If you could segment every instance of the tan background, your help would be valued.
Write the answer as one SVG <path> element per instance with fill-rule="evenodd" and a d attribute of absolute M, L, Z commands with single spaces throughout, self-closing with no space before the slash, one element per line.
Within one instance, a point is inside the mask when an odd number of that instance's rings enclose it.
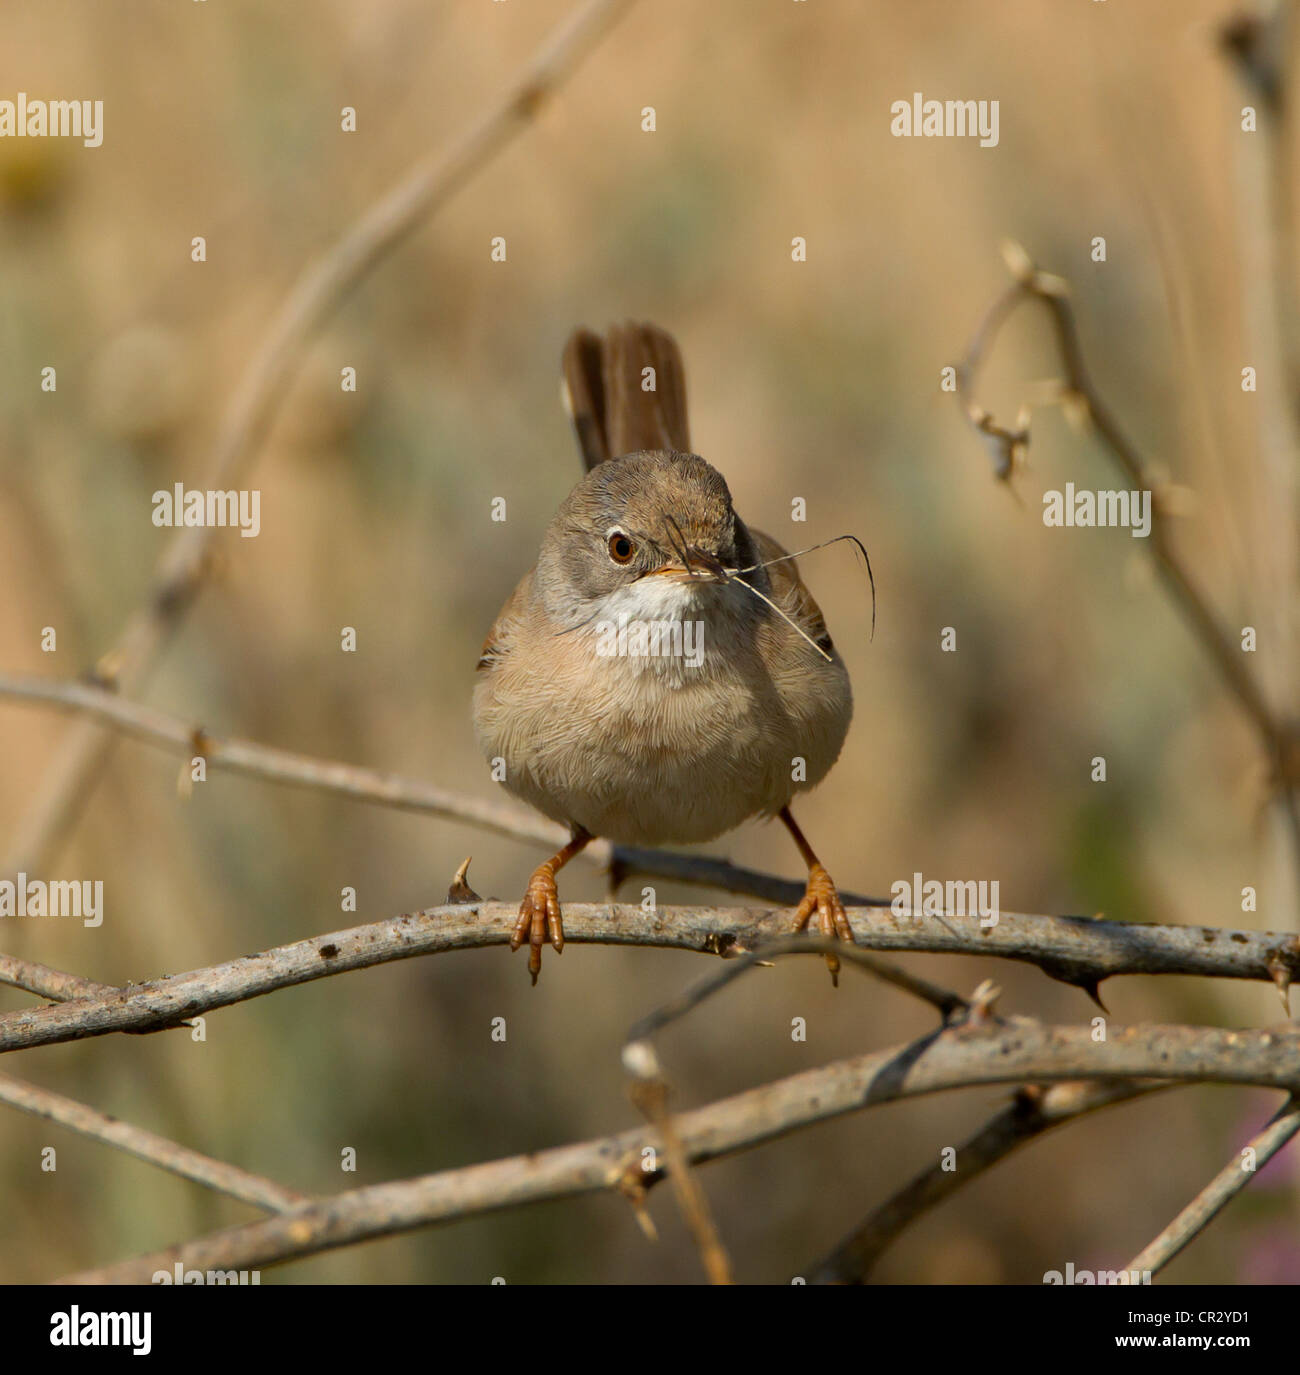
<path fill-rule="evenodd" d="M 1228 4 L 679 3 L 638 6 L 529 131 L 363 284 L 313 348 L 257 464 L 262 535 L 219 538 L 224 564 L 147 688 L 149 701 L 221 731 L 494 795 L 467 721 L 474 662 L 485 631 L 579 467 L 557 396 L 558 352 L 571 326 L 647 317 L 675 331 L 687 356 L 695 446 L 726 474 L 744 518 L 794 544 L 853 530 L 870 546 L 881 602 L 874 644 L 865 579 L 845 545 L 804 561 L 854 681 L 858 713 L 841 764 L 798 814 L 841 884 L 874 893 L 909 875 L 999 879 L 1005 908 L 1269 928 L 1292 925 L 1252 734 L 1125 531 L 1047 531 L 1038 516 L 1045 487 L 1114 485 L 1107 455 L 1041 409 L 1020 505 L 992 480 L 984 453 L 937 382 L 1006 278 L 998 244 L 1009 234 L 1074 284 L 1083 338 L 1100 386 L 1146 455 L 1200 497 L 1179 535 L 1227 622 L 1266 629 L 1260 670 L 1285 691 L 1276 497 L 1260 473 L 1259 400 L 1240 393 L 1239 368 L 1256 358 L 1247 306 L 1259 212 L 1241 193 L 1252 153 L 1238 127 L 1242 95 L 1215 44 Z M 0 662 L 9 670 L 74 677 L 113 645 L 169 536 L 150 524 L 152 491 L 201 476 L 236 379 L 298 271 L 428 150 L 449 140 L 509 79 L 567 7 L 559 3 L 247 3 L 5 6 L 0 95 L 105 100 L 104 146 L 0 140 Z M 574 947 L 530 991 L 523 960 L 500 949 L 409 962 L 288 991 L 209 1017 L 208 1040 L 115 1037 L 10 1057 L 4 1068 L 303 1189 L 325 1192 L 578 1139 L 632 1124 L 616 1052 L 627 1025 L 710 967 L 695 955 Z M 0 947 L 107 981 L 148 978 L 438 901 L 466 852 L 480 892 L 514 898 L 540 852 L 458 827 L 219 775 L 180 801 L 174 757 L 123 742 L 51 876 L 105 879 L 105 925 L 0 923 Z M 882 1280 L 1035 1283 L 1046 1269 L 1121 1264 L 1168 1221 L 1272 1108 L 1260 1093 L 1202 1088 L 1115 1110 L 1032 1147 L 916 1227 L 881 1262 Z M 783 1282 L 807 1269 L 853 1219 L 970 1132 L 1006 1095 L 983 1090 L 872 1111 L 708 1168 L 706 1183 L 742 1280 Z M 152 1248 L 253 1214 L 54 1128 L 8 1112 L 0 1118 L 0 1278 L 31 1281 Z M 614 1197 L 555 1204 L 366 1246 L 269 1273 L 273 1280 L 678 1282 L 702 1273 L 665 1189 L 651 1203 L 663 1240 L 651 1247 Z M 686 1104 L 922 1032 L 924 1010 L 853 976 L 836 995 L 810 960 L 754 975 L 664 1039 L 665 1056 Z M 1167 1272 L 1183 1281 L 1300 1278 L 1294 1152 Z M 1113 1018 L 1266 1025 L 1280 1014 L 1271 988 L 1128 978 L 1104 990 Z M 0 702 L 0 838 L 12 835 L 68 723 Z M 1082 1022 L 1092 1005 L 1028 967 L 911 957 L 909 966 L 965 989 L 994 975 L 1011 1010 Z M 891 138 L 889 103 L 912 95 L 1000 100 L 1001 143 Z M 1055 373 L 1045 331 L 1026 317 L 1007 334 L 983 395 L 1008 420 L 1032 381 Z M 753 825 L 709 849 L 795 877 L 799 859 L 782 832 Z M 561 891 L 599 898 L 599 877 L 576 866 Z M 358 919 L 339 912 L 342 886 L 359 889 Z M 1244 884 L 1259 887 L 1259 914 L 1239 912 Z M 1093 755 L 1108 757 L 1110 782 L 1089 782 Z M 341 396 L 338 369 L 351 365 L 361 391 Z M 38 391 L 44 365 L 58 366 L 58 394 Z M 343 105 L 359 110 L 357 134 L 338 132 Z M 489 262 L 491 236 L 507 237 L 508 263 Z M 58 627 L 58 654 L 38 650 L 44 625 Z M 359 652 L 338 651 L 345 624 L 358 627 Z M 808 237 L 808 263 L 789 261 L 793 235 Z M 807 498 L 807 525 L 789 522 L 791 497 Z M 37 1168 L 45 1144 L 58 1147 L 57 1174 Z M 957 628 L 958 653 L 938 652 L 942 627 Z"/>

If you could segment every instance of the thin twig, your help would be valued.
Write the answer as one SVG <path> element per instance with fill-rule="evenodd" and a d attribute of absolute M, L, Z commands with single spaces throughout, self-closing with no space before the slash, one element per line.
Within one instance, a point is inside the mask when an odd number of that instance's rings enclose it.
<path fill-rule="evenodd" d="M 633 1 L 588 0 L 558 27 L 499 98 L 443 151 L 423 161 L 347 231 L 323 257 L 305 269 L 246 367 L 226 413 L 203 486 L 220 490 L 234 485 L 257 454 L 286 395 L 307 342 L 365 276 L 532 121 L 541 107 Z M 205 580 L 213 526 L 180 529 L 163 554 L 148 602 L 132 618 L 118 647 L 100 660 L 99 675 L 134 691 L 173 633 Z M 81 722 L 67 735 L 15 842 L 4 872 L 39 871 L 45 857 L 69 830 L 91 791 L 91 784 L 113 740 L 90 722 Z"/>
<path fill-rule="evenodd" d="M 1300 729 L 1275 714 L 1233 636 L 1224 628 L 1171 541 L 1162 492 L 1141 456 L 1095 388 L 1086 366 L 1064 280 L 1039 271 L 1017 246 L 1010 256 L 1017 280 L 995 300 L 978 327 L 957 376 L 957 398 L 967 419 L 998 451 L 997 474 L 1009 478 L 1017 458 L 1028 444 L 1027 428 L 1019 426 L 1014 431 L 1000 425 L 974 398 L 976 379 L 1004 324 L 1021 304 L 1036 303 L 1044 309 L 1052 325 L 1064 374 L 1064 402 L 1084 412 L 1133 487 L 1151 494 L 1151 526 L 1149 542 L 1161 576 L 1195 634 L 1261 735 L 1291 823 L 1297 854 L 1300 858 L 1300 816 L 1292 793 L 1300 783 Z"/>
<path fill-rule="evenodd" d="M 202 756 L 208 769 L 228 771 L 286 785 L 328 792 L 383 806 L 467 822 L 487 830 L 547 845 L 568 834 L 564 829 L 520 808 L 503 806 L 374 769 L 313 758 L 234 737 L 224 738 L 209 732 L 204 726 L 122 698 L 113 692 L 91 684 L 34 678 L 0 676 L 0 697 L 17 702 L 42 704 L 92 717 L 137 740 L 187 757 Z"/>
<path fill-rule="evenodd" d="M 7 984 L 55 1001 L 64 1001 L 113 992 L 115 987 L 34 962 L 0 953 L 0 984 Z"/>
<path fill-rule="evenodd" d="M 690 1012 L 741 975 L 784 954 L 831 954 L 931 1003 L 945 1020 L 952 1012 L 970 1007 L 965 999 L 836 940 L 801 935 L 772 943 L 738 958 L 637 1022 L 625 1039 L 622 1058 L 631 1078 L 629 1093 L 634 1103 L 661 1132 L 669 1158 L 670 1181 L 713 1284 L 731 1283 L 731 1264 L 716 1229 L 703 1190 L 691 1169 L 668 1106 L 670 1088 L 650 1037 L 665 1026 Z"/>
<path fill-rule="evenodd" d="M 216 1160 L 143 1129 L 121 1121 L 53 1091 L 0 1075 L 0 1101 L 33 1115 L 63 1125 L 81 1135 L 105 1143 L 166 1170 L 268 1212 L 284 1213 L 310 1202 L 310 1196 Z"/>
<path fill-rule="evenodd" d="M 1125 1267 L 1131 1272 L 1155 1274 L 1185 1248 L 1250 1181 L 1256 1172 L 1300 1131 L 1300 1099 L 1293 1095 L 1270 1122 L 1208 1186 L 1145 1248 Z"/>
<path fill-rule="evenodd" d="M 648 1039 L 664 1027 L 681 1018 L 749 970 L 766 964 L 778 956 L 790 954 L 834 954 L 843 960 L 929 1003 L 946 1022 L 954 1012 L 967 1010 L 971 1004 L 961 996 L 875 959 L 871 955 L 836 940 L 802 934 L 772 942 L 728 960 L 727 964 L 639 1020 L 627 1033 L 624 1046 Z"/>
<path fill-rule="evenodd" d="M 1224 46 L 1237 60 L 1237 69 L 1260 113 L 1257 133 L 1232 140 L 1238 182 L 1230 199 L 1236 213 L 1241 311 L 1248 360 L 1259 378 L 1255 402 L 1258 463 L 1241 466 L 1241 481 L 1253 498 L 1255 536 L 1251 550 L 1259 587 L 1264 591 L 1271 623 L 1259 633 L 1269 638 L 1272 696 L 1288 704 L 1300 697 L 1300 664 L 1294 596 L 1300 573 L 1300 305 L 1297 301 L 1293 145 L 1299 28 L 1292 0 L 1279 0 L 1257 12 L 1239 14 L 1220 32 Z M 1293 906 L 1300 886 L 1300 773 L 1285 756 L 1273 769 L 1284 784 L 1282 817 L 1296 843 L 1289 888 Z"/>
<path fill-rule="evenodd" d="M 832 954 L 936 1006 L 945 1021 L 952 1012 L 970 1007 L 963 998 L 835 940 L 801 935 L 765 946 L 735 960 L 637 1022 L 626 1037 L 621 1058 L 630 1077 L 629 1096 L 661 1134 L 668 1159 L 670 1181 L 712 1283 L 729 1284 L 732 1280 L 731 1264 L 712 1217 L 706 1196 L 689 1161 L 668 1105 L 670 1087 L 650 1038 L 659 1030 L 682 1017 L 743 974 L 784 954 Z"/>
<path fill-rule="evenodd" d="M 21 989 L 56 1002 L 66 1002 L 78 999 L 115 994 L 121 990 L 117 986 L 92 980 L 35 962 L 0 954 L 0 983 Z M 191 1026 L 190 1021 L 184 1020 L 173 1024 L 173 1028 L 154 1028 L 128 1034 L 151 1034 L 153 1030 L 174 1029 Z"/>
<path fill-rule="evenodd" d="M 849 1059 L 770 1083 L 677 1116 L 674 1121 L 691 1164 L 702 1164 L 774 1140 L 807 1125 L 874 1105 L 953 1088 L 988 1084 L 1119 1078 L 1246 1084 L 1296 1091 L 1300 1086 L 1300 1028 L 1264 1032 L 1146 1025 L 1111 1029 L 1105 1042 L 1095 1041 L 1091 1027 L 1047 1026 L 1026 1018 L 943 1029 L 910 1044 Z M 69 1277 L 69 1283 L 146 1283 L 158 1270 L 262 1267 L 379 1237 L 533 1202 L 607 1190 L 622 1193 L 625 1176 L 647 1146 L 662 1155 L 664 1143 L 657 1133 L 642 1127 L 613 1136 L 436 1174 L 349 1191 L 274 1218 L 224 1230 L 133 1260 Z"/>
<path fill-rule="evenodd" d="M 1011 1105 L 961 1148 L 957 1172 L 936 1165 L 876 1211 L 819 1266 L 813 1282 L 862 1283 L 879 1253 L 913 1220 L 1028 1139 L 1086 1111 L 1148 1091 L 1151 1086 L 1128 1084 L 1056 1084 L 1044 1091 L 1039 1085 L 1022 1086 Z M 650 1037 L 692 1011 L 743 973 L 779 954 L 836 952 L 841 958 L 893 983 L 895 970 L 882 971 L 871 957 L 834 941 L 796 937 L 767 946 L 735 961 L 639 1020 L 624 1038 L 623 1062 L 635 1082 L 664 1083 L 663 1072 Z M 938 1009 L 946 1024 L 956 1014 L 983 1015 L 985 1007 L 929 985 L 919 994 Z"/>
<path fill-rule="evenodd" d="M 811 1283 L 865 1284 L 878 1258 L 909 1225 L 1023 1145 L 1057 1127 L 1095 1110 L 1171 1087 L 1166 1083 L 1137 1081 L 1109 1082 L 1056 1083 L 1045 1090 L 1033 1085 L 1018 1091 L 1011 1105 L 996 1115 L 957 1150 L 953 1169 L 946 1169 L 938 1162 L 914 1178 L 905 1187 L 877 1207 L 824 1258 L 811 1269 Z"/>
<path fill-rule="evenodd" d="M 624 1050 L 624 1064 L 630 1073 L 629 1098 L 659 1134 L 662 1143 L 670 1186 L 700 1255 L 707 1276 L 713 1285 L 729 1285 L 734 1281 L 731 1260 L 723 1244 L 704 1191 L 669 1107 L 670 1088 L 651 1046 L 642 1043 Z"/>

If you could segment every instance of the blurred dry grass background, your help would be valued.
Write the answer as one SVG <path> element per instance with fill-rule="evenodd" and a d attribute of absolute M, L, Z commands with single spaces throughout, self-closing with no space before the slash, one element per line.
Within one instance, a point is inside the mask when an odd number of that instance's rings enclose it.
<path fill-rule="evenodd" d="M 1201 498 L 1179 535 L 1228 622 L 1272 628 L 1260 655 L 1276 699 L 1295 684 L 1278 639 L 1295 633 L 1290 588 L 1276 584 L 1277 497 L 1260 478 L 1258 402 L 1238 386 L 1252 349 L 1244 302 L 1241 94 L 1215 43 L 1230 4 L 883 4 L 648 0 L 633 11 L 529 131 L 369 279 L 313 347 L 250 481 L 263 493 L 260 537 L 221 536 L 222 568 L 149 683 L 148 699 L 212 729 L 494 794 L 467 719 L 476 651 L 580 466 L 557 397 L 559 349 L 574 324 L 648 317 L 676 333 L 687 357 L 695 447 L 726 474 L 743 516 L 792 545 L 852 530 L 869 544 L 881 600 L 874 644 L 864 576 L 842 546 L 803 564 L 854 678 L 857 715 L 842 762 L 798 815 L 841 884 L 873 893 L 906 876 L 998 878 L 1007 909 L 1290 929 L 1295 911 L 1263 818 L 1264 782 L 1253 735 L 1123 531 L 1047 531 L 1038 516 L 1043 488 L 1115 485 L 1106 456 L 1051 409 L 1038 411 L 1022 506 L 1001 488 L 939 379 L 1006 278 L 997 246 L 1009 234 L 1071 282 L 1095 379 L 1146 454 Z M 5 4 L 0 97 L 103 98 L 105 142 L 0 140 L 0 661 L 8 670 L 74 677 L 112 646 L 169 535 L 151 525 L 151 493 L 179 481 L 199 485 L 218 419 L 245 361 L 298 271 L 421 155 L 447 140 L 515 73 L 567 3 L 92 3 Z M 209 1017 L 207 1037 L 108 1038 L 12 1056 L 2 1067 L 302 1189 L 327 1191 L 578 1139 L 633 1123 L 616 1052 L 628 1023 L 705 971 L 694 955 L 573 947 L 530 991 L 523 960 L 500 949 L 415 961 L 286 991 Z M 437 901 L 466 852 L 479 892 L 515 897 L 541 854 L 473 831 L 217 774 L 182 802 L 173 757 L 122 742 L 51 876 L 104 878 L 104 926 L 5 921 L 0 948 L 114 983 L 175 971 Z M 1266 1094 L 1208 1088 L 1163 1095 L 1072 1126 L 991 1173 L 908 1234 L 881 1263 L 881 1280 L 1036 1283 L 1046 1269 L 1121 1264 L 1168 1221 L 1271 1109 Z M 861 1114 L 709 1168 L 703 1177 L 742 1280 L 783 1282 L 804 1271 L 862 1212 L 966 1135 L 1006 1095 L 980 1090 Z M 248 1218 L 248 1210 L 28 1118 L 0 1116 L 0 1279 L 40 1280 Z M 558 1204 L 370 1245 L 273 1271 L 266 1280 L 673 1282 L 701 1275 L 668 1190 L 651 1200 L 663 1240 L 648 1246 L 616 1197 Z M 691 1103 L 924 1030 L 925 1011 L 852 976 L 835 995 L 817 961 L 754 974 L 664 1040 L 681 1102 Z M 1300 1279 L 1300 1159 L 1292 1150 L 1167 1272 L 1175 1280 Z M 1268 1024 L 1280 1013 L 1270 987 L 1128 979 L 1104 990 L 1113 1019 Z M 0 703 L 0 838 L 12 835 L 68 721 Z M 1001 143 L 890 137 L 889 104 L 912 95 L 1000 100 Z M 1095 1009 L 1031 968 L 911 957 L 909 965 L 965 989 L 993 974 L 1014 1010 L 1077 1022 Z M 1056 373 L 1046 331 L 1026 315 L 1005 336 L 982 399 L 1009 418 L 1033 379 Z M 795 877 L 801 866 L 784 833 L 753 825 L 709 849 Z M 561 890 L 574 899 L 602 896 L 599 877 L 575 866 Z M 341 367 L 358 368 L 359 394 L 339 393 Z M 340 626 L 358 627 L 358 653 L 339 652 Z M 1240 912 L 1244 884 L 1260 889 L 1259 914 Z M 339 911 L 343 886 L 359 890 L 357 918 Z M 1094 754 L 1108 757 L 1110 782 L 1089 782 Z M 807 525 L 789 523 L 791 497 L 807 498 Z M 508 263 L 489 261 L 491 236 L 507 237 Z M 808 263 L 789 261 L 793 235 L 808 237 Z M 43 1145 L 58 1147 L 58 1173 L 38 1169 Z M 342 106 L 358 108 L 358 132 L 338 131 Z M 39 652 L 44 625 L 58 627 L 58 653 Z M 44 365 L 58 367 L 57 394 L 38 390 Z M 791 1017 L 808 1018 L 807 1044 L 791 1044 Z"/>

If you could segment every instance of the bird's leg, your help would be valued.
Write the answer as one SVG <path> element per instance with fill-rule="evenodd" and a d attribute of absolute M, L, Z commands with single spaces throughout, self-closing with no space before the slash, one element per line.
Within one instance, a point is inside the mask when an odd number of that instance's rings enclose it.
<path fill-rule="evenodd" d="M 802 932 L 808 925 L 813 915 L 817 915 L 821 935 L 831 939 L 838 938 L 852 945 L 853 936 L 842 901 L 828 872 L 820 862 L 787 807 L 781 809 L 779 816 L 791 834 L 808 868 L 808 880 L 805 895 L 796 912 L 795 933 Z M 828 953 L 825 958 L 834 985 L 838 984 L 840 961 L 836 955 Z"/>
<path fill-rule="evenodd" d="M 517 950 L 526 938 L 529 942 L 530 952 L 528 965 L 532 983 L 536 984 L 541 965 L 541 952 L 548 939 L 558 954 L 562 952 L 564 942 L 562 918 L 554 875 L 586 847 L 594 837 L 584 829 L 574 825 L 572 839 L 559 852 L 538 867 L 531 876 L 511 938 L 511 951 Z"/>

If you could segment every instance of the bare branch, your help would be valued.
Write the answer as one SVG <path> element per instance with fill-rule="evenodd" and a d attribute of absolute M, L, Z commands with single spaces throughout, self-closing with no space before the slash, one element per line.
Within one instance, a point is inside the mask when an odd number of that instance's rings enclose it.
<path fill-rule="evenodd" d="M 914 1221 L 940 1204 L 971 1180 L 996 1165 L 1015 1150 L 1056 1127 L 1098 1109 L 1171 1087 L 1168 1083 L 1096 1081 L 1055 1084 L 1044 1090 L 1035 1085 L 1019 1090 L 1011 1105 L 995 1116 L 957 1150 L 954 1170 L 945 1169 L 937 1162 L 877 1208 L 812 1269 L 812 1283 L 864 1284 L 881 1254 Z"/>
<path fill-rule="evenodd" d="M 245 740 L 219 737 L 200 725 L 124 699 L 102 687 L 76 682 L 0 676 L 0 698 L 29 703 L 41 703 L 92 717 L 135 739 L 187 757 L 203 756 L 208 766 L 276 783 L 332 793 L 378 805 L 462 821 L 504 835 L 548 845 L 568 835 L 565 829 L 519 807 L 504 806 L 378 770 L 313 758 Z"/>
<path fill-rule="evenodd" d="M 1020 1087 L 1011 1106 L 992 1120 L 959 1150 L 956 1171 L 937 1164 L 876 1210 L 816 1268 L 814 1283 L 863 1283 L 877 1257 L 909 1223 L 1028 1140 L 1082 1113 L 1168 1085 L 1099 1082 Z M 650 1037 L 684 1016 L 767 956 L 788 953 L 812 953 L 837 943 L 796 937 L 744 956 L 638 1021 L 625 1038 L 623 1063 L 636 1082 L 663 1083 L 663 1073 Z M 997 993 L 990 985 L 982 985 L 971 1001 L 937 990 L 941 997 L 928 997 L 947 1023 L 961 1019 L 977 1025 L 986 1018 Z M 846 950 L 839 944 L 840 957 L 879 975 L 875 961 L 856 950 Z"/>
<path fill-rule="evenodd" d="M 131 1155 L 265 1211 L 283 1213 L 309 1202 L 310 1196 L 198 1153 L 142 1128 L 125 1123 L 60 1094 L 0 1074 L 0 1101 L 33 1115 L 55 1122 L 87 1137 L 109 1144 Z"/>
<path fill-rule="evenodd" d="M 232 398 L 203 485 L 214 490 L 233 486 L 260 450 L 311 336 L 367 274 L 428 216 L 442 206 L 520 132 L 627 8 L 632 0 L 588 0 L 556 29 L 503 94 L 444 150 L 418 164 L 407 177 L 352 225 L 326 255 L 305 269 L 247 366 Z M 165 551 L 147 604 L 133 616 L 118 647 L 100 661 L 99 676 L 134 690 L 174 631 L 205 580 L 213 526 L 182 528 Z M 91 782 L 108 751 L 112 737 L 83 721 L 66 738 L 8 858 L 6 872 L 40 869 L 43 855 L 69 830 L 91 790 Z"/>
<path fill-rule="evenodd" d="M 857 937 L 868 948 L 995 955 L 1034 962 L 1051 976 L 1094 992 L 1099 981 L 1119 973 L 1177 973 L 1273 980 L 1283 995 L 1300 970 L 1300 936 L 1201 927 L 1130 926 L 1085 918 L 1001 914 L 995 928 L 956 930 L 939 918 L 894 917 L 887 902 L 844 891 L 842 895 L 871 925 L 870 935 Z M 565 843 L 565 831 L 519 808 L 494 803 L 381 771 L 315 759 L 247 741 L 215 737 L 201 727 L 122 699 L 95 686 L 37 679 L 0 677 L 0 697 L 88 712 L 143 741 L 188 754 L 202 752 L 209 766 L 480 826 L 500 834 L 556 846 Z M 790 907 L 804 895 L 802 883 L 732 865 L 723 860 L 593 842 L 586 852 L 620 879 L 637 873 L 749 893 Z M 782 921 L 744 909 L 671 909 L 715 914 L 709 930 L 659 928 L 629 908 L 619 908 L 619 931 L 604 938 L 740 955 L 789 934 Z M 942 1006 L 954 996 L 910 975 L 877 965 L 877 973 Z M 52 997 L 43 987 L 21 978 L 6 978 L 6 959 L 0 956 L 0 978 Z M 72 978 L 45 970 L 46 978 Z"/>
<path fill-rule="evenodd" d="M 1027 1018 L 942 1029 L 911 1044 L 848 1059 L 758 1087 L 673 1119 L 690 1163 L 699 1165 L 770 1141 L 807 1125 L 873 1105 L 954 1088 L 986 1084 L 1128 1078 L 1249 1084 L 1295 1091 L 1300 1085 L 1300 1027 L 1265 1032 L 1158 1026 L 1112 1029 L 1105 1043 L 1095 1041 L 1090 1027 L 1047 1026 Z M 261 1267 L 420 1227 L 538 1201 L 607 1190 L 624 1193 L 624 1180 L 648 1145 L 664 1160 L 664 1142 L 654 1129 L 637 1128 L 618 1135 L 445 1172 L 353 1190 L 275 1218 L 228 1229 L 138 1259 L 69 1277 L 68 1282 L 146 1283 L 158 1270 Z"/>
<path fill-rule="evenodd" d="M 732 1264 L 721 1239 L 704 1191 L 668 1106 L 670 1088 L 652 1048 L 645 1042 L 624 1048 L 623 1062 L 630 1074 L 629 1095 L 633 1103 L 658 1132 L 666 1158 L 669 1183 L 699 1253 L 710 1282 L 715 1285 L 730 1285 L 733 1281 Z"/>
<path fill-rule="evenodd" d="M 1265 1164 L 1300 1131 L 1300 1100 L 1293 1095 L 1271 1121 L 1207 1187 L 1142 1251 L 1125 1267 L 1131 1271 L 1157 1273 L 1194 1239 L 1253 1177 L 1258 1168 Z"/>
<path fill-rule="evenodd" d="M 50 1006 L 17 1010 L 0 1016 L 0 1052 L 118 1032 L 163 1029 L 205 1012 L 330 975 L 421 955 L 507 943 L 518 912 L 514 903 L 450 904 L 319 936 L 225 963 Z M 1198 927 L 1168 927 L 1002 913 L 997 925 L 984 931 L 970 918 L 960 930 L 943 918 L 896 916 L 889 908 L 848 908 L 857 944 L 873 949 L 994 956 L 1031 962 L 1056 978 L 1090 989 L 1101 979 L 1124 973 L 1179 974 L 1274 980 L 1282 969 L 1292 976 L 1300 966 L 1300 936 Z M 638 905 L 565 904 L 565 937 L 570 944 L 593 943 L 671 948 L 723 955 L 748 953 L 789 934 L 789 910 L 662 906 L 648 913 Z"/>
<path fill-rule="evenodd" d="M 1300 818 L 1292 791 L 1300 784 L 1300 726 L 1276 716 L 1233 636 L 1221 624 L 1170 538 L 1165 495 L 1148 471 L 1147 465 L 1097 391 L 1086 368 L 1066 282 L 1037 269 L 1016 245 L 1009 254 L 1017 280 L 993 303 L 976 332 L 957 374 L 957 397 L 966 417 L 985 439 L 993 439 L 1000 455 L 994 471 L 1002 478 L 1010 477 L 1016 458 L 1028 443 L 1027 429 L 1020 423 L 1014 431 L 999 425 L 974 398 L 977 376 L 1003 325 L 1022 303 L 1040 304 L 1051 322 L 1065 376 L 1063 402 L 1086 416 L 1134 488 L 1151 493 L 1150 545 L 1160 574 L 1195 634 L 1257 729 L 1267 752 L 1292 825 L 1298 856 L 1300 852 Z"/>
<path fill-rule="evenodd" d="M 105 984 L 34 962 L 0 954 L 0 983 L 7 984 L 55 1001 L 65 1001 L 114 991 L 113 986 Z"/>

